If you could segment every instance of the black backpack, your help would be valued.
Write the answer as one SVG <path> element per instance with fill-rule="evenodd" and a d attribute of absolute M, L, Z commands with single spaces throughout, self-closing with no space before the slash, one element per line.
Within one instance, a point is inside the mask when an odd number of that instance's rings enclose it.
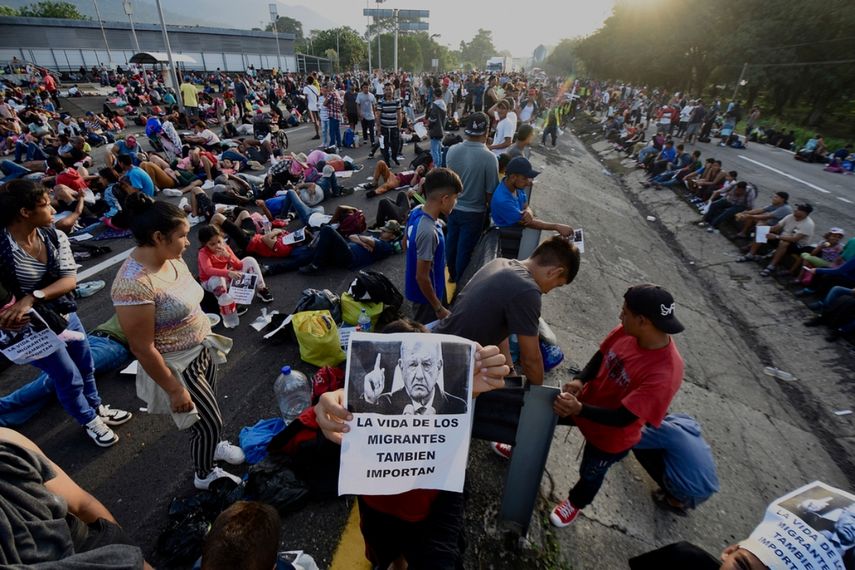
<path fill-rule="evenodd" d="M 375 271 L 361 269 L 350 287 L 350 294 L 358 301 L 380 302 L 384 303 L 384 310 L 378 318 L 376 326 L 378 330 L 387 324 L 402 317 L 400 309 L 403 303 L 403 296 L 396 286 L 383 274 Z"/>

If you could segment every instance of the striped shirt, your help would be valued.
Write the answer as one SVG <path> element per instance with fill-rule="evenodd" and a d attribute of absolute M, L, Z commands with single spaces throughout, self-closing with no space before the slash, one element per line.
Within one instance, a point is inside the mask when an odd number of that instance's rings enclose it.
<path fill-rule="evenodd" d="M 401 110 L 402 106 L 400 99 L 394 99 L 390 100 L 380 99 L 377 103 L 380 116 L 380 124 L 381 128 L 394 128 L 398 127 L 398 111 Z"/>
<path fill-rule="evenodd" d="M 8 231 L 4 229 L 4 239 L 9 240 L 15 261 L 15 273 L 22 292 L 29 293 L 38 288 L 47 270 L 47 265 L 36 259 L 21 248 Z M 78 268 L 73 256 L 68 238 L 64 233 L 57 231 L 58 241 L 58 249 L 40 231 L 38 233 L 45 247 L 50 248 L 58 262 L 61 277 L 74 276 Z"/>

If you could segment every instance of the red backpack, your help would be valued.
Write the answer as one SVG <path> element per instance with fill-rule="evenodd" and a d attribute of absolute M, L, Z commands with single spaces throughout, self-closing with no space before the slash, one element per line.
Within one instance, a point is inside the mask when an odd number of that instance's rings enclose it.
<path fill-rule="evenodd" d="M 352 235 L 361 233 L 365 231 L 367 227 L 366 219 L 362 210 L 358 209 L 351 209 L 341 221 L 338 230 L 341 235 L 345 237 Z"/>

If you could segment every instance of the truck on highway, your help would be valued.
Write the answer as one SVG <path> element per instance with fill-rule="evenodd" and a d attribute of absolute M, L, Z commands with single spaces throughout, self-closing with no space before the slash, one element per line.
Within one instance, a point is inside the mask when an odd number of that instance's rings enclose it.
<path fill-rule="evenodd" d="M 489 72 L 507 72 L 512 71 L 513 62 L 511 57 L 501 56 L 496 56 L 488 59 L 486 63 L 486 70 Z"/>

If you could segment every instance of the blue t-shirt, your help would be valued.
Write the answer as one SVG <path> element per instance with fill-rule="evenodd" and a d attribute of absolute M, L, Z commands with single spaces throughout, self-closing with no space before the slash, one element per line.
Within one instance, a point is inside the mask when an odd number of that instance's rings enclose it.
<path fill-rule="evenodd" d="M 349 268 L 353 270 L 362 268 L 391 255 L 394 251 L 394 247 L 392 243 L 375 238 L 374 246 L 374 250 L 370 251 L 366 248 L 358 244 L 351 242 L 348 243 L 352 258 L 352 262 Z"/>
<path fill-rule="evenodd" d="M 490 205 L 491 211 L 491 216 L 496 226 L 503 227 L 514 226 L 520 222 L 527 203 L 527 197 L 524 191 L 518 190 L 515 196 L 506 185 L 504 179 L 498 185 L 492 196 Z"/>
<path fill-rule="evenodd" d="M 115 146 L 118 148 L 120 156 L 121 154 L 128 155 L 134 158 L 136 163 L 137 154 L 140 150 L 138 144 L 132 148 L 128 147 L 124 140 L 119 140 L 115 142 Z"/>
<path fill-rule="evenodd" d="M 154 197 L 155 193 L 155 187 L 153 182 L 148 173 L 139 167 L 133 165 L 126 175 L 131 185 L 132 186 L 150 197 Z"/>
<path fill-rule="evenodd" d="M 676 150 L 673 146 L 669 148 L 664 148 L 661 152 L 661 156 L 660 160 L 665 160 L 669 162 L 673 162 L 676 157 Z"/>
<path fill-rule="evenodd" d="M 428 305 L 428 301 L 422 292 L 416 279 L 418 260 L 432 260 L 431 279 L 435 294 L 440 301 L 444 302 L 445 292 L 445 239 L 442 231 L 431 216 L 423 211 L 422 206 L 418 206 L 410 213 L 406 226 L 407 249 L 406 254 L 405 285 L 405 297 L 411 302 Z"/>

